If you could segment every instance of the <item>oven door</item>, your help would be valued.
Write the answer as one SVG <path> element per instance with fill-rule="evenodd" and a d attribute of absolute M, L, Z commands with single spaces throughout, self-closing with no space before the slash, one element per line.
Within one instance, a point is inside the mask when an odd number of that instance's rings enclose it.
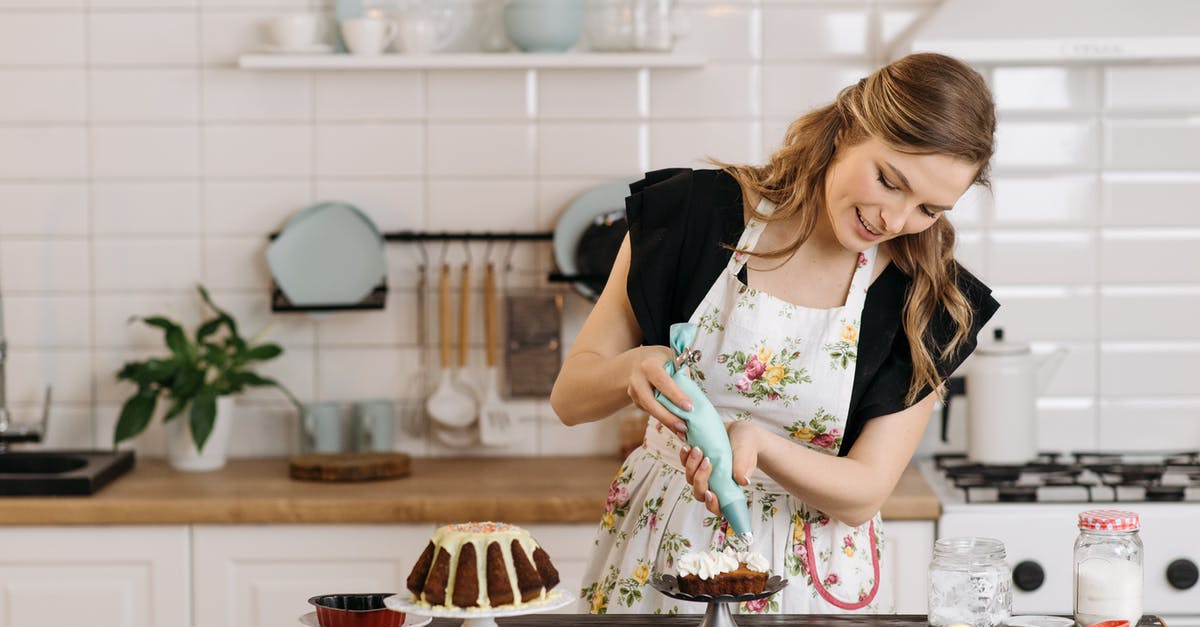
<path fill-rule="evenodd" d="M 1117 507 L 1139 512 L 1142 523 L 1141 534 L 1144 546 L 1144 613 L 1162 616 L 1171 627 L 1200 627 L 1200 583 L 1189 581 L 1192 567 L 1200 566 L 1200 536 L 1196 532 L 1200 518 L 1200 504 L 1169 503 L 1077 504 L 1042 503 L 1038 504 L 1012 504 L 946 505 L 939 521 L 938 537 L 971 536 L 993 537 L 1004 541 L 1010 567 L 1014 569 L 1013 614 L 1070 614 L 1073 609 L 1073 546 L 1077 534 L 1076 519 L 1078 512 L 1098 506 Z M 1039 574 L 1042 581 L 1036 585 Z"/>

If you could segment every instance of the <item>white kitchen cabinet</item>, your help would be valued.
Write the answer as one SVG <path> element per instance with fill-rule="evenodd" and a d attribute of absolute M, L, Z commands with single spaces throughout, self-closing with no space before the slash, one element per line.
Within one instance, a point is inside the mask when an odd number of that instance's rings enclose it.
<path fill-rule="evenodd" d="M 887 608 L 889 598 L 896 612 L 903 614 L 925 614 L 927 610 L 927 570 L 932 554 L 936 531 L 934 521 L 885 521 L 883 527 L 885 536 L 881 569 L 882 580 L 879 594 L 885 602 L 880 605 Z"/>
<path fill-rule="evenodd" d="M 358 592 L 398 592 L 405 589 L 407 575 L 425 547 L 435 524 L 396 524 L 392 525 L 238 525 L 193 527 L 195 627 L 271 627 L 292 622 L 312 609 L 306 599 L 319 594 Z"/>
<path fill-rule="evenodd" d="M 67 527 L 0 527 L 0 627 L 60 627 L 66 625 L 85 625 L 93 627 L 186 627 L 191 624 L 189 549 L 189 532 L 186 526 L 71 526 Z"/>

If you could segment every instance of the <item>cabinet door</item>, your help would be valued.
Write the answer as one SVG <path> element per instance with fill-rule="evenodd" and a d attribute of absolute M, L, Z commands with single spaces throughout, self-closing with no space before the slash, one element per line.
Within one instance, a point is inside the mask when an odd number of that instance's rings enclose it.
<path fill-rule="evenodd" d="M 925 614 L 927 610 L 927 569 L 932 556 L 935 528 L 933 521 L 885 521 L 883 528 L 885 536 L 881 577 L 880 596 L 889 595 L 897 614 Z"/>
<path fill-rule="evenodd" d="M 64 625 L 87 625 L 91 627 L 186 627 L 191 625 L 188 529 L 182 526 L 122 527 L 71 526 L 67 527 L 3 527 L 0 532 L 0 627 L 60 627 Z"/>
<path fill-rule="evenodd" d="M 264 627 L 295 623 L 298 617 L 313 610 L 306 600 L 319 594 L 397 592 L 404 590 L 407 575 L 425 547 L 435 527 L 432 523 L 411 525 L 263 525 L 197 526 L 193 527 L 195 612 L 195 627 Z"/>
<path fill-rule="evenodd" d="M 588 562 L 595 548 L 594 541 L 598 523 L 584 524 L 527 524 L 523 525 L 546 551 L 552 560 L 561 577 L 558 589 L 578 596 L 582 587 L 582 579 Z M 561 612 L 566 612 L 572 608 L 566 608 Z"/>

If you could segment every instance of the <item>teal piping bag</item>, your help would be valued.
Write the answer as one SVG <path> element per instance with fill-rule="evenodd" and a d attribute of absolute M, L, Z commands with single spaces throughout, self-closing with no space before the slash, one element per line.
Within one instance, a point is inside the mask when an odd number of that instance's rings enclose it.
<path fill-rule="evenodd" d="M 699 352 L 689 349 L 696 336 L 696 325 L 688 323 L 676 323 L 670 327 L 670 344 L 676 355 L 675 359 L 667 362 L 664 367 L 678 386 L 692 400 L 693 410 L 689 412 L 678 407 L 658 391 L 654 397 L 672 413 L 688 423 L 687 443 L 693 447 L 699 447 L 712 464 L 709 486 L 716 496 L 721 511 L 744 549 L 754 540 L 750 528 L 750 517 L 745 493 L 732 476 L 732 449 L 724 423 L 711 402 L 687 373 L 685 366 L 699 359 Z"/>

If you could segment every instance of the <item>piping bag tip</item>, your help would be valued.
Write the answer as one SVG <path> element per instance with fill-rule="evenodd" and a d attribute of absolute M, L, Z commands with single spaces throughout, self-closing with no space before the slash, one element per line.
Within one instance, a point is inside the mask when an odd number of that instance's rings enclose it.
<path fill-rule="evenodd" d="M 748 551 L 753 543 L 754 539 L 752 532 L 745 532 L 745 533 L 733 535 L 727 537 L 727 544 L 735 550 L 740 552 L 744 551 Z"/>

